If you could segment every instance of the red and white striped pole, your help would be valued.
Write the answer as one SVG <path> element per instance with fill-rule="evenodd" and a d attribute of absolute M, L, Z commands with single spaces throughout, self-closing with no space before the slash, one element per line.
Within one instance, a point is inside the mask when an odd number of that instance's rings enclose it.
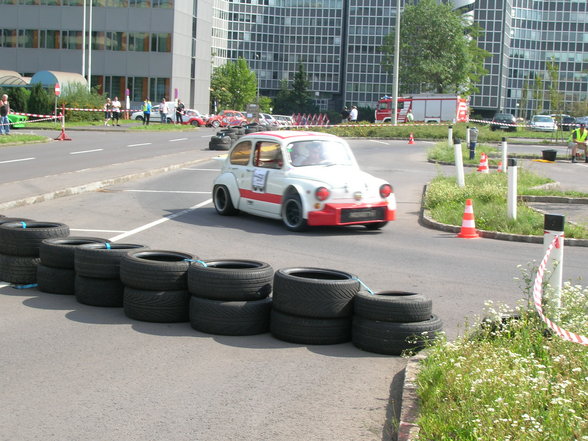
<path fill-rule="evenodd" d="M 549 270 L 551 274 L 549 282 L 555 292 L 555 300 L 557 308 L 561 307 L 562 278 L 563 272 L 564 246 L 564 233 L 565 215 L 546 214 L 544 218 L 544 249 L 545 253 L 557 235 L 557 239 L 549 257 L 548 265 L 550 264 Z"/>

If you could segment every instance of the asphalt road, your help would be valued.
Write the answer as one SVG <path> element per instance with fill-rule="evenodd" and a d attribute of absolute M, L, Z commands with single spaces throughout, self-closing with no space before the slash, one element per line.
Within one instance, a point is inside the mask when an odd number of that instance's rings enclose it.
<path fill-rule="evenodd" d="M 0 440 L 226 440 L 389 440 L 393 430 L 385 423 L 397 412 L 404 359 L 361 352 L 349 343 L 330 346 L 303 346 L 280 342 L 268 334 L 252 337 L 221 337 L 198 333 L 185 324 L 150 324 L 127 319 L 120 309 L 98 308 L 78 304 L 73 297 L 2 287 L 0 291 L 0 384 L 4 410 L 0 416 Z M 352 140 L 352 146 L 363 169 L 392 183 L 398 200 L 398 219 L 377 233 L 360 228 L 322 228 L 295 234 L 284 229 L 280 222 L 243 215 L 232 217 L 219 217 L 210 203 L 210 185 L 219 165 L 210 160 L 178 171 L 93 192 L 3 211 L 5 215 L 68 223 L 74 235 L 100 236 L 124 242 L 146 244 L 152 248 L 192 252 L 205 259 L 224 258 L 258 259 L 270 263 L 275 269 L 296 266 L 315 266 L 352 272 L 373 290 L 403 290 L 419 292 L 432 297 L 434 314 L 441 316 L 450 339 L 462 332 L 468 320 L 483 312 L 486 300 L 513 304 L 524 297 L 514 278 L 521 275 L 517 266 L 542 258 L 542 245 L 481 239 L 469 240 L 419 226 L 418 215 L 423 185 L 444 169 L 425 162 L 426 142 L 411 146 L 401 141 Z M 586 248 L 566 247 L 564 278 L 586 277 Z M 110 161 L 119 161 L 131 150 L 111 150 Z M 49 155 L 55 143 L 46 146 Z M 105 138 L 105 146 L 116 142 Z"/>

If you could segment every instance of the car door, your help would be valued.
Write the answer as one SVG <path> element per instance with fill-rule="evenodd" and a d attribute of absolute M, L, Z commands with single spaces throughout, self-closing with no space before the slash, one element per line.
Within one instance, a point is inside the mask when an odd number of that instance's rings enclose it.
<path fill-rule="evenodd" d="M 283 154 L 280 143 L 272 140 L 256 140 L 253 146 L 253 152 L 250 164 L 245 169 L 239 182 L 240 192 L 243 201 L 243 205 L 247 207 L 245 211 L 269 217 L 279 218 L 281 206 L 284 181 L 284 161 Z"/>

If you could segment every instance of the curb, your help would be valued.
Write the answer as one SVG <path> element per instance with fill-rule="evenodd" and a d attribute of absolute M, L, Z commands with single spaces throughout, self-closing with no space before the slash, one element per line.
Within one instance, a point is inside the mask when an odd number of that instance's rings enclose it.
<path fill-rule="evenodd" d="M 79 194 L 86 192 L 95 191 L 107 186 L 124 183 L 137 179 L 148 177 L 190 166 L 203 162 L 209 161 L 212 158 L 204 158 L 196 160 L 183 162 L 178 164 L 174 164 L 158 168 L 116 177 L 71 187 L 64 188 L 38 195 L 7 202 L 0 203 L 0 209 L 10 209 L 34 204 L 67 196 Z"/>
<path fill-rule="evenodd" d="M 416 423 L 418 418 L 419 406 L 419 402 L 417 392 L 417 376 L 420 370 L 420 362 L 426 358 L 426 350 L 414 356 L 409 358 L 405 370 L 404 384 L 401 399 L 401 409 L 396 441 L 417 441 L 420 429 Z"/>
<path fill-rule="evenodd" d="M 498 240 L 544 244 L 544 236 L 527 235 L 523 235 L 476 229 L 480 237 Z M 419 215 L 419 223 L 424 226 L 429 228 L 458 234 L 461 230 L 460 226 L 445 224 L 435 221 L 428 215 L 428 211 L 424 207 L 424 200 L 427 188 L 426 184 L 423 189 L 421 200 L 421 207 Z M 575 246 L 588 247 L 588 239 L 583 239 L 565 238 L 563 243 L 567 246 Z M 544 202 L 559 202 L 552 199 L 560 197 L 546 197 L 524 196 L 520 198 L 525 201 Z M 588 204 L 588 198 L 571 198 L 563 197 L 561 203 Z M 580 200 L 573 202 L 568 202 L 573 199 Z M 549 198 L 549 201 L 545 201 L 539 200 Z M 526 199 L 528 198 L 537 198 L 535 199 Z"/>

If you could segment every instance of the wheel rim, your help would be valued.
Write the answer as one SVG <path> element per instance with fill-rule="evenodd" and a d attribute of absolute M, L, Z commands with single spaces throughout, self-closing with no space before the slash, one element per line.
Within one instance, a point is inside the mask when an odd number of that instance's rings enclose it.
<path fill-rule="evenodd" d="M 222 212 L 226 209 L 227 201 L 227 197 L 226 193 L 222 187 L 218 187 L 215 193 L 215 205 L 217 209 L 218 210 Z"/>
<path fill-rule="evenodd" d="M 292 199 L 287 202 L 284 211 L 284 218 L 287 225 L 294 228 L 299 226 L 302 222 L 302 209 L 299 201 Z"/>
<path fill-rule="evenodd" d="M 218 121 L 214 121 L 212 124 L 213 127 L 218 128 L 220 124 Z"/>

